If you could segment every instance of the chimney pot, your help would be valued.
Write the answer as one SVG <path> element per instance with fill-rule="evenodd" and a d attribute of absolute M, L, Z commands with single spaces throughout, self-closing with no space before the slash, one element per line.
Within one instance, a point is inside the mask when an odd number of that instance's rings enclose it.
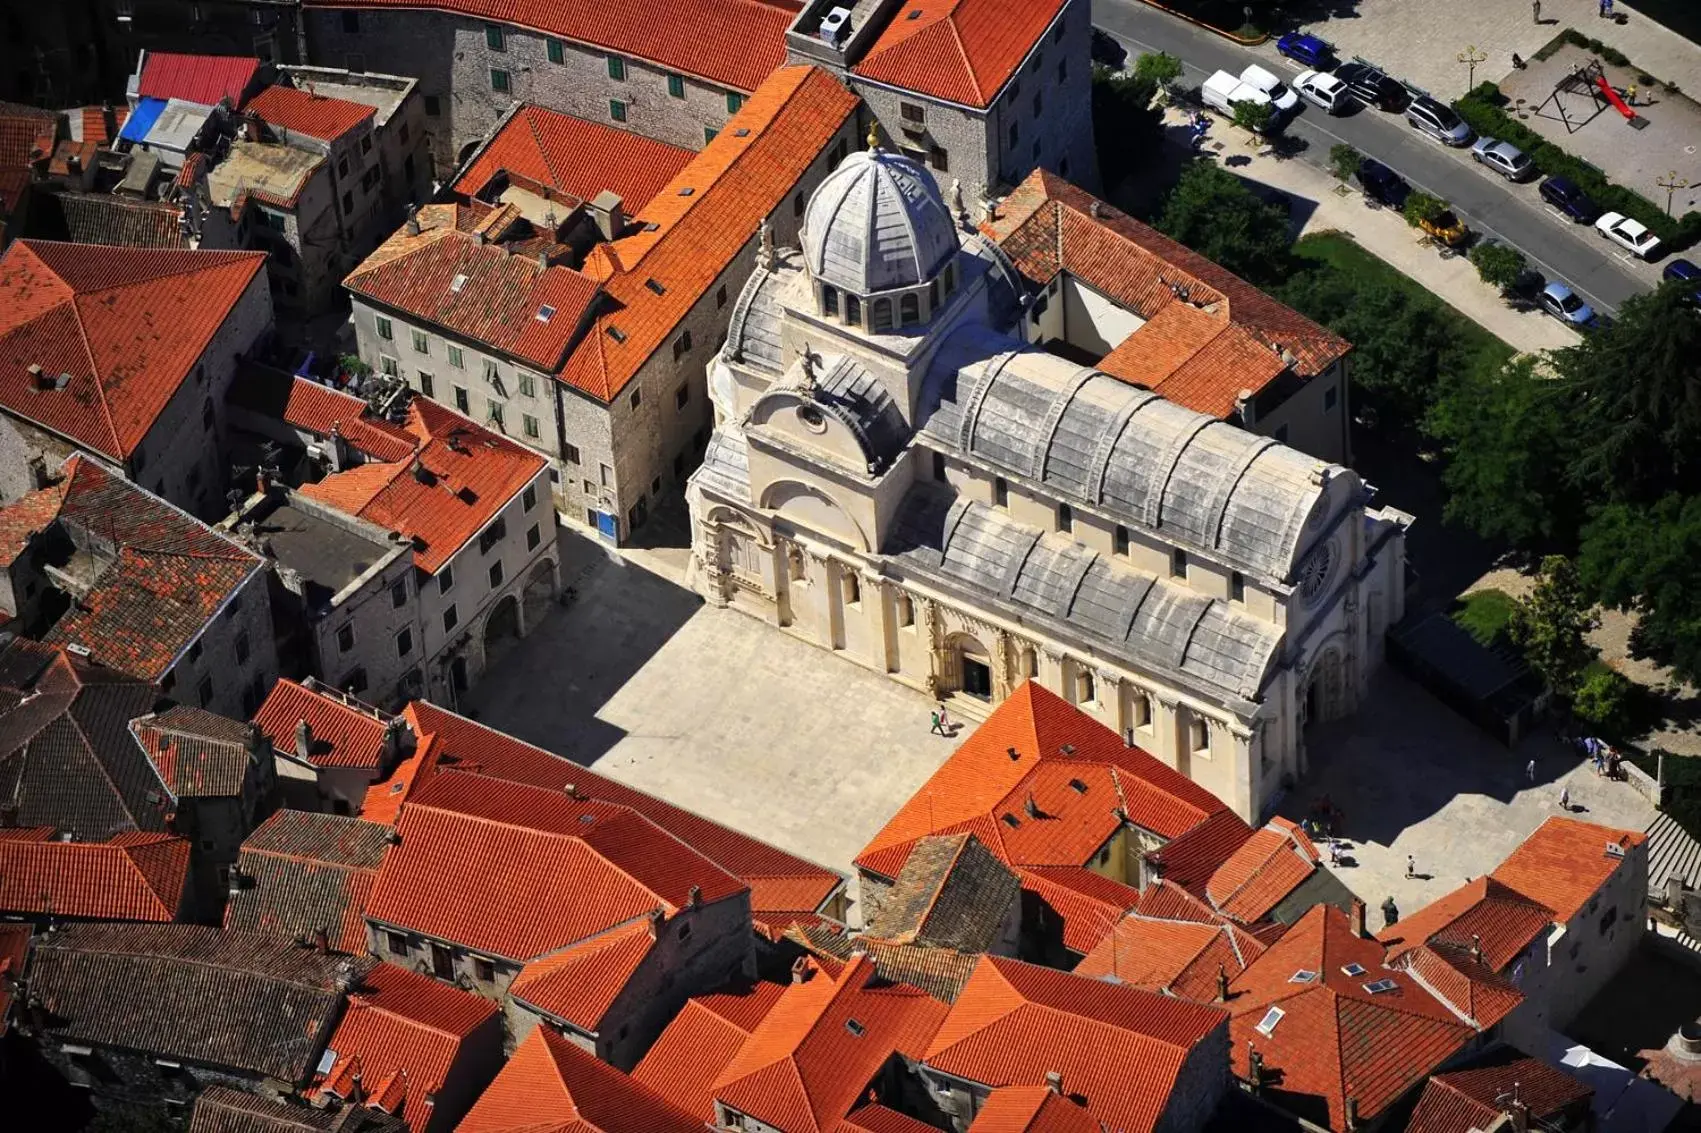
<path fill-rule="evenodd" d="M 807 982 L 812 974 L 812 968 L 807 957 L 799 956 L 794 962 L 791 969 L 792 984 L 802 984 Z"/>
<path fill-rule="evenodd" d="M 1224 963 L 1219 963 L 1217 977 L 1218 1002 L 1227 1002 L 1229 995 L 1229 981 Z"/>
<path fill-rule="evenodd" d="M 1348 1096 L 1345 1100 L 1345 1126 L 1348 1133 L 1352 1133 L 1359 1128 L 1358 1112 L 1358 1105 L 1356 1097 Z"/>
<path fill-rule="evenodd" d="M 311 754 L 313 741 L 313 734 L 312 727 L 304 717 L 298 720 L 295 733 L 295 742 L 296 754 L 299 759 L 307 760 Z"/>
<path fill-rule="evenodd" d="M 313 935 L 313 942 L 315 950 L 322 954 L 328 954 L 330 949 L 327 929 L 321 926 L 315 929 Z"/>
<path fill-rule="evenodd" d="M 700 886 L 694 884 L 689 887 L 689 907 L 694 909 L 700 906 L 702 897 L 702 891 Z"/>
<path fill-rule="evenodd" d="M 1015 746 L 1010 746 L 1007 750 L 1009 758 L 1013 761 L 1018 761 L 1020 758 L 1020 754 Z"/>
<path fill-rule="evenodd" d="M 1351 927 L 1355 936 L 1362 938 L 1369 937 L 1366 922 L 1366 906 L 1363 901 L 1355 897 L 1352 901 L 1350 911 Z"/>
<path fill-rule="evenodd" d="M 1055 1071 L 1048 1071 L 1045 1075 L 1045 1081 L 1048 1088 L 1053 1094 L 1062 1094 L 1062 1076 L 1061 1072 Z"/>
<path fill-rule="evenodd" d="M 1472 934 L 1471 955 L 1473 960 L 1479 964 L 1483 962 L 1483 952 L 1481 944 L 1481 939 L 1479 934 Z"/>

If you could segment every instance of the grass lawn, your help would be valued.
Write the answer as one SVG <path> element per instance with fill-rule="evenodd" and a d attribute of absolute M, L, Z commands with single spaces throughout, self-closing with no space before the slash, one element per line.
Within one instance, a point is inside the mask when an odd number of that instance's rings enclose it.
<path fill-rule="evenodd" d="M 1480 644 L 1491 647 L 1502 635 L 1516 605 L 1515 599 L 1499 589 L 1482 589 L 1461 596 L 1451 616 L 1455 622 L 1470 633 Z"/>
<path fill-rule="evenodd" d="M 1294 252 L 1301 260 L 1328 266 L 1335 271 L 1364 284 L 1379 283 L 1402 291 L 1414 306 L 1435 310 L 1437 319 L 1449 327 L 1450 336 L 1466 349 L 1474 365 L 1495 371 L 1502 367 L 1517 353 L 1512 347 L 1435 296 L 1422 285 L 1368 251 L 1344 234 L 1320 231 L 1303 237 L 1294 245 Z"/>

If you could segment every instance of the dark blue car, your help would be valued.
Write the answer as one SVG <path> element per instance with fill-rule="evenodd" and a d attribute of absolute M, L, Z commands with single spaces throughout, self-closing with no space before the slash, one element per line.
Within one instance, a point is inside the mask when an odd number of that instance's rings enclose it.
<path fill-rule="evenodd" d="M 1410 186 L 1402 177 L 1386 166 L 1372 159 L 1367 158 L 1362 160 L 1356 174 L 1366 196 L 1396 210 L 1402 209 L 1411 192 Z"/>
<path fill-rule="evenodd" d="M 1332 48 L 1328 43 L 1315 36 L 1305 33 L 1291 32 L 1280 37 L 1277 44 L 1278 52 L 1310 68 L 1326 69 L 1325 65 L 1332 57 Z"/>
<path fill-rule="evenodd" d="M 1687 301 L 1692 304 L 1701 304 L 1701 267 L 1686 259 L 1673 259 L 1666 265 L 1662 273 L 1663 280 L 1681 283 L 1687 295 Z"/>
<path fill-rule="evenodd" d="M 1573 221 L 1579 223 L 1591 223 L 1600 216 L 1600 210 L 1575 182 L 1563 177 L 1553 176 L 1543 181 L 1539 188 L 1540 195 L 1549 204 Z"/>

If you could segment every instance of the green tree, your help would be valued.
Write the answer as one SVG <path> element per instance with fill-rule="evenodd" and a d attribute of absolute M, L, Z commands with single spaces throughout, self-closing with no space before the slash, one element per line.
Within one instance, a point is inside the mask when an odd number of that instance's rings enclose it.
<path fill-rule="evenodd" d="M 1524 548 L 1574 534 L 1582 517 L 1572 494 L 1564 489 L 1566 418 L 1564 391 L 1554 382 L 1535 373 L 1536 358 L 1524 355 L 1496 372 L 1461 370 L 1445 380 L 1424 424 L 1426 432 L 1441 444 L 1447 458 L 1441 479 L 1447 495 L 1442 516 L 1449 522 L 1461 523 L 1489 539 L 1502 539 Z"/>
<path fill-rule="evenodd" d="M 1232 120 L 1235 125 L 1247 130 L 1250 135 L 1255 137 L 1266 133 L 1274 116 L 1274 109 L 1271 103 L 1261 101 L 1243 100 L 1232 104 L 1233 111 Z"/>
<path fill-rule="evenodd" d="M 1701 323 L 1678 288 L 1670 286 L 1626 300 L 1614 325 L 1586 337 L 1580 345 L 1554 353 L 1554 365 L 1573 397 L 1571 485 L 1591 501 L 1654 501 L 1669 492 L 1701 493 Z"/>
<path fill-rule="evenodd" d="M 1483 281 L 1504 291 L 1511 291 L 1523 277 L 1527 269 L 1527 260 L 1519 250 L 1509 245 L 1496 242 L 1483 241 L 1469 253 L 1469 258 Z"/>
<path fill-rule="evenodd" d="M 1151 82 L 1158 87 L 1167 89 L 1183 75 L 1183 65 L 1180 59 L 1166 53 L 1142 53 L 1135 61 L 1134 72 L 1137 77 Z"/>
<path fill-rule="evenodd" d="M 1590 594 L 1607 606 L 1635 612 L 1639 618 L 1630 640 L 1632 654 L 1671 667 L 1680 679 L 1691 682 L 1701 680 L 1701 498 L 1670 495 L 1651 505 L 1611 504 L 1598 509 L 1583 530 L 1578 558 L 1579 576 Z"/>
<path fill-rule="evenodd" d="M 1629 729 L 1633 689 L 1629 680 L 1615 671 L 1597 662 L 1589 667 L 1572 699 L 1571 710 L 1576 718 L 1589 725 L 1594 733 L 1612 739 L 1620 738 Z"/>
<path fill-rule="evenodd" d="M 1556 694 L 1568 699 L 1575 693 L 1595 653 L 1585 635 L 1599 624 L 1572 561 L 1556 555 L 1543 558 L 1532 593 L 1519 600 L 1507 625 L 1508 637 L 1521 649 L 1528 662 Z"/>
<path fill-rule="evenodd" d="M 1337 179 L 1344 181 L 1349 180 L 1358 170 L 1362 161 L 1362 156 L 1356 148 L 1346 143 L 1339 143 L 1330 148 L 1329 158 L 1332 171 Z"/>
<path fill-rule="evenodd" d="M 1413 192 L 1408 197 L 1402 211 L 1409 225 L 1416 227 L 1423 221 L 1433 221 L 1448 210 L 1447 202 L 1431 195 L 1419 192 Z"/>
<path fill-rule="evenodd" d="M 1094 65 L 1091 108 L 1095 140 L 1101 172 L 1107 187 L 1116 187 L 1150 158 L 1162 143 L 1162 111 L 1153 104 L 1158 84 L 1149 78 L 1113 70 L 1102 65 Z"/>
<path fill-rule="evenodd" d="M 1259 198 L 1235 175 L 1209 161 L 1195 161 L 1187 165 L 1167 198 L 1157 226 L 1161 231 L 1231 271 L 1256 284 L 1269 285 L 1280 281 L 1290 272 L 1289 220 L 1284 210 Z"/>

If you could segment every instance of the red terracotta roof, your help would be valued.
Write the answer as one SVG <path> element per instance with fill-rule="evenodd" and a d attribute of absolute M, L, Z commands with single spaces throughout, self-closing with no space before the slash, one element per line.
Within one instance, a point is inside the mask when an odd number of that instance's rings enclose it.
<path fill-rule="evenodd" d="M 279 750 L 292 754 L 296 751 L 296 734 L 300 720 L 307 720 L 313 739 L 309 760 L 316 767 L 377 769 L 382 765 L 388 717 L 353 698 L 318 684 L 312 677 L 305 686 L 287 678 L 279 678 L 253 718 Z"/>
<path fill-rule="evenodd" d="M 979 109 L 988 107 L 1046 32 L 1064 4 L 1060 0 L 905 0 L 853 70 L 860 77 Z"/>
<path fill-rule="evenodd" d="M 509 987 L 510 996 L 546 1016 L 572 1024 L 583 1031 L 598 1033 L 602 1020 L 656 945 L 656 932 L 648 917 L 642 917 L 527 964 Z"/>
<path fill-rule="evenodd" d="M 78 644 L 88 648 L 97 664 L 148 681 L 158 681 L 226 603 L 264 567 L 261 559 L 246 548 L 79 453 L 64 463 L 61 482 L 32 495 L 59 498 L 58 521 L 96 533 L 104 543 L 117 549 L 116 559 L 101 572 L 88 593 L 42 636 L 50 644 Z M 26 508 L 30 524 L 40 519 L 42 499 L 26 497 L 14 506 Z"/>
<path fill-rule="evenodd" d="M 343 281 L 353 294 L 404 313 L 415 320 L 444 328 L 547 371 L 558 367 L 599 295 L 596 281 L 560 263 L 540 266 L 538 254 L 520 254 L 503 239 L 514 232 L 530 240 L 536 233 L 513 209 L 498 209 L 476 202 L 427 205 L 416 213 L 419 233 L 399 228 Z"/>
<path fill-rule="evenodd" d="M 1036 170 L 1003 201 L 998 218 L 984 226 L 1030 282 L 1041 286 L 1065 270 L 1148 321 L 1098 364 L 1104 372 L 1155 390 L 1171 401 L 1220 418 L 1230 414 L 1240 390 L 1258 391 L 1290 367 L 1301 379 L 1317 376 L 1352 349 L 1350 344 L 1218 265 L 1047 171 Z"/>
<path fill-rule="evenodd" d="M 140 74 L 137 92 L 141 98 L 179 99 L 204 105 L 215 105 L 227 97 L 234 109 L 241 109 L 245 92 L 254 81 L 260 66 L 258 59 L 248 57 L 148 52 Z"/>
<path fill-rule="evenodd" d="M 0 101 L 0 222 L 17 205 L 31 178 L 30 165 L 34 152 L 50 153 L 53 148 L 57 126 L 57 116 L 54 112 L 36 107 Z"/>
<path fill-rule="evenodd" d="M 127 460 L 175 395 L 265 263 L 265 253 L 115 247 L 18 240 L 0 258 L 0 406 L 113 460 Z M 64 389 L 42 389 L 26 368 L 38 364 L 47 375 L 71 375 Z"/>
<path fill-rule="evenodd" d="M 753 913 L 771 923 L 814 912 L 841 890 L 844 879 L 837 873 L 797 857 L 751 837 L 591 771 L 585 767 L 430 704 L 416 700 L 403 713 L 419 738 L 420 758 L 408 761 L 410 781 L 404 792 L 382 791 L 388 800 L 404 797 L 428 783 L 438 771 L 452 768 L 559 791 L 572 783 L 580 796 L 629 807 L 750 886 Z"/>
<path fill-rule="evenodd" d="M 543 457 L 427 399 L 417 398 L 409 405 L 406 426 L 421 446 L 412 460 L 367 463 L 300 487 L 299 493 L 407 536 L 414 542 L 416 567 L 434 576 L 467 542 L 476 536 L 548 466 Z M 423 474 L 413 471 L 416 460 Z"/>
<path fill-rule="evenodd" d="M 1118 922 L 1123 914 L 1138 903 L 1141 894 L 1137 889 L 1079 866 L 1016 867 L 1024 892 L 1042 902 L 1062 923 L 1062 943 L 1073 952 L 1085 954 Z"/>
<path fill-rule="evenodd" d="M 15 914 L 101 920 L 174 922 L 181 906 L 189 868 L 190 848 L 186 840 L 165 834 L 138 832 L 123 833 L 106 842 L 64 842 L 53 840 L 51 828 L 8 830 L 0 840 L 0 910 Z"/>
<path fill-rule="evenodd" d="M 537 1026 L 519 1046 L 493 1082 L 456 1128 L 456 1133 L 702 1133 L 703 1121 L 678 1109 L 619 1070 L 603 1062 L 547 1026 Z"/>
<path fill-rule="evenodd" d="M 109 136 L 105 120 L 106 108 L 99 106 L 87 106 L 69 112 L 77 120 L 79 133 L 82 140 L 109 143 L 115 141 L 117 134 L 127 120 L 129 109 L 128 104 L 118 103 L 112 107 L 114 122 L 114 128 Z"/>
<path fill-rule="evenodd" d="M 328 142 L 334 142 L 375 116 L 375 108 L 365 104 L 314 94 L 302 89 L 280 85 L 263 88 L 246 107 L 270 125 Z"/>
<path fill-rule="evenodd" d="M 1406 1133 L 1465 1133 L 1488 1128 L 1506 1111 L 1506 1099 L 1513 1095 L 1527 1108 L 1531 1126 L 1559 1127 L 1565 1110 L 1585 1108 L 1594 1091 L 1575 1077 L 1535 1059 L 1511 1051 L 1490 1057 L 1487 1064 L 1431 1077 L 1406 1127 Z"/>
<path fill-rule="evenodd" d="M 1448 944 L 1468 949 L 1474 945 L 1481 948 L 1484 962 L 1494 972 L 1505 972 L 1532 943 L 1544 936 L 1555 916 L 1552 910 L 1522 895 L 1493 878 L 1484 875 L 1424 907 L 1377 934 L 1394 959 L 1425 943 Z"/>
<path fill-rule="evenodd" d="M 1523 896 L 1554 909 L 1556 923 L 1567 924 L 1646 841 L 1645 833 L 1621 830 L 1568 817 L 1551 816 L 1489 875 Z M 1609 847 L 1616 847 L 1617 854 L 1607 852 Z"/>
<path fill-rule="evenodd" d="M 475 197 L 502 170 L 565 195 L 575 201 L 589 201 L 605 189 L 620 196 L 628 214 L 641 209 L 696 156 L 693 151 L 660 142 L 601 122 L 592 122 L 540 106 L 528 104 L 520 106 L 476 156 L 471 165 L 450 187 L 456 192 Z"/>
<path fill-rule="evenodd" d="M 22 977 L 27 953 L 33 928 L 28 924 L 0 924 L 0 1038 L 6 1034 L 13 994 L 12 989 Z"/>
<path fill-rule="evenodd" d="M 1129 1133 L 1147 1133 L 1158 1125 L 1182 1067 L 1192 1050 L 1225 1025 L 1223 1010 L 995 956 L 983 958 L 927 1050 L 927 1066 L 986 1086 L 1045 1085 L 1047 1072 L 1061 1072 L 1064 1092 L 1083 1097 L 1090 1116 Z"/>
<path fill-rule="evenodd" d="M 130 722 L 128 729 L 174 798 L 216 797 L 241 798 L 249 782 L 249 771 L 256 761 L 249 745 L 248 725 L 192 706 L 176 705 Z"/>
<path fill-rule="evenodd" d="M 609 301 L 599 307 L 595 322 L 570 355 L 558 376 L 565 383 L 605 402 L 613 400 L 656 350 L 672 338 L 674 328 L 752 240 L 758 226 L 791 194 L 800 178 L 854 113 L 859 101 L 834 75 L 813 66 L 787 66 L 773 72 L 713 140 L 634 217 L 634 233 L 593 250 L 584 271 L 601 281 Z M 650 285 L 653 281 L 665 290 L 658 296 Z"/>
<path fill-rule="evenodd" d="M 1031 680 L 1015 690 L 899 811 L 856 858 L 859 867 L 894 878 L 917 838 L 969 830 L 1009 865 L 1080 866 L 1122 826 L 1115 812 L 1124 811 L 1130 823 L 1172 839 L 1227 808 L 1219 799 L 1142 750 L 1126 746 L 1116 734 Z"/>
<path fill-rule="evenodd" d="M 406 1119 L 412 1129 L 423 1131 L 433 1115 L 433 1094 L 441 1090 L 468 1040 L 483 1028 L 489 1030 L 484 1039 L 494 1049 L 500 1049 L 501 1023 L 492 1023 L 500 1010 L 496 1003 L 425 976 L 385 963 L 373 968 L 357 991 L 350 994 L 346 1011 L 327 1044 L 336 1057 L 328 1072 L 320 1076 L 313 1092 L 349 1099 L 354 1092 L 356 1074 L 367 1101 Z"/>
<path fill-rule="evenodd" d="M 231 404 L 281 420 L 307 433 L 326 438 L 335 429 L 354 448 L 376 460 L 394 462 L 410 458 L 418 440 L 403 427 L 373 414 L 365 400 L 310 379 L 267 368 L 249 367 L 244 369 L 226 397 Z"/>
<path fill-rule="evenodd" d="M 1046 1086 L 1007 1086 L 991 1091 L 967 1133 L 1102 1133 L 1102 1127 L 1083 1106 Z"/>
<path fill-rule="evenodd" d="M 877 1102 L 862 1105 L 834 1128 L 834 1133 L 939 1133 L 937 1128 Z"/>
<path fill-rule="evenodd" d="M 1251 827 L 1226 808 L 1144 856 L 1147 864 L 1165 879 L 1193 893 L 1203 896 L 1206 884 L 1222 863 L 1228 860 L 1252 835 Z"/>
<path fill-rule="evenodd" d="M 1273 819 L 1246 841 L 1213 873 L 1206 886 L 1207 895 L 1216 907 L 1239 922 L 1248 924 L 1261 920 L 1298 886 L 1312 876 L 1318 867 L 1319 854 L 1309 838 L 1295 823 L 1278 817 Z"/>
<path fill-rule="evenodd" d="M 780 1000 L 786 985 L 763 981 L 689 999 L 631 1073 L 631 1077 L 690 1114 L 709 1122 L 714 1118 L 714 1084 L 751 1033 Z"/>
<path fill-rule="evenodd" d="M 671 914 L 686 906 L 695 894 L 707 904 L 745 892 L 738 880 L 627 807 L 472 774 L 444 772 L 414 794 L 403 809 L 398 830 L 401 842 L 387 852 L 367 908 L 367 917 L 512 960 L 533 960 L 661 908 Z"/>
<path fill-rule="evenodd" d="M 1468 950 L 1449 945 L 1424 945 L 1408 952 L 1393 965 L 1410 973 L 1430 992 L 1451 1007 L 1479 1030 L 1486 1030 L 1501 1021 L 1523 1002 L 1524 996 L 1515 983 L 1476 960 Z"/>
<path fill-rule="evenodd" d="M 1301 1116 L 1334 1129 L 1345 1128 L 1347 1098 L 1355 1098 L 1359 1120 L 1370 1122 L 1475 1038 L 1476 1032 L 1409 973 L 1386 968 L 1381 943 L 1354 934 L 1348 915 L 1330 905 L 1313 907 L 1230 984 L 1231 1054 L 1236 1074 L 1249 1076 L 1248 1050 L 1255 1049 L 1262 1055 L 1265 1076 L 1280 1076 L 1282 1105 Z"/>
<path fill-rule="evenodd" d="M 1140 905 L 1132 911 L 1072 969 L 1076 974 L 1097 977 L 1113 976 L 1124 983 L 1201 1002 L 1217 1000 L 1219 970 L 1232 979 L 1265 951 L 1265 944 L 1169 881 L 1159 881 L 1142 893 Z"/>
<path fill-rule="evenodd" d="M 225 928 L 258 931 L 291 938 L 310 935 L 323 927 L 333 948 L 356 955 L 366 954 L 368 939 L 363 913 L 392 829 L 352 817 L 286 809 L 277 810 L 244 841 L 237 864 L 240 886 L 233 891 L 225 908 Z"/>
<path fill-rule="evenodd" d="M 789 1133 L 824 1133 L 835 1128 L 862 1096 L 877 1073 L 896 1052 L 918 1059 L 944 1018 L 947 1007 L 918 990 L 901 984 L 870 986 L 875 974 L 873 960 L 858 954 L 834 980 L 818 972 L 804 982 L 792 984 L 753 1032 L 714 1085 L 714 1096 L 725 1105 Z"/>
<path fill-rule="evenodd" d="M 610 53 L 645 59 L 671 70 L 744 91 L 752 90 L 785 59 L 784 33 L 799 6 L 786 0 L 677 0 L 663 20 L 651 9 L 637 5 L 614 9 L 556 3 L 545 0 L 306 0 L 307 8 L 387 8 L 435 10 L 526 27 Z"/>

